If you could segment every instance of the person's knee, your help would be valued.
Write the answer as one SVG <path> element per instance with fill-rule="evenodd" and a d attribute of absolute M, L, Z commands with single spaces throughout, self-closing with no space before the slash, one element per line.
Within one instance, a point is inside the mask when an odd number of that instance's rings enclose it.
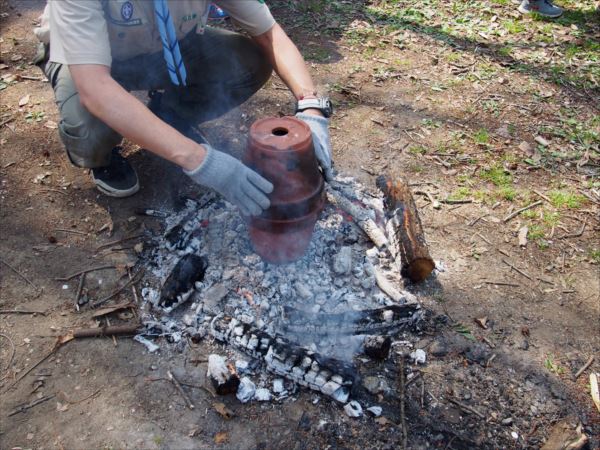
<path fill-rule="evenodd" d="M 63 116 L 59 124 L 59 134 L 71 161 L 75 166 L 89 168 L 106 166 L 110 163 L 111 151 L 114 146 L 118 145 L 121 140 L 121 136 L 87 111 L 79 104 L 79 100 L 76 96 L 68 101 L 75 102 L 79 105 L 63 105 Z"/>

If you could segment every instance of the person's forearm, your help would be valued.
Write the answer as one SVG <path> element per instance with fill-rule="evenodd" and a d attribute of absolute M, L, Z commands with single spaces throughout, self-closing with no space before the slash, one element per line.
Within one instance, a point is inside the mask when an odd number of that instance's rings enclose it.
<path fill-rule="evenodd" d="M 254 38 L 255 42 L 260 46 L 272 65 L 275 71 L 292 92 L 297 99 L 314 96 L 316 89 L 305 62 L 298 49 L 279 25 L 275 24 L 269 31 Z"/>
<path fill-rule="evenodd" d="M 70 66 L 71 73 L 79 92 L 81 101 L 88 111 L 129 140 L 161 157 L 170 161 L 187 170 L 192 170 L 200 165 L 205 155 L 204 147 L 187 138 L 157 117 L 143 104 L 119 85 L 110 75 L 106 66 Z"/>

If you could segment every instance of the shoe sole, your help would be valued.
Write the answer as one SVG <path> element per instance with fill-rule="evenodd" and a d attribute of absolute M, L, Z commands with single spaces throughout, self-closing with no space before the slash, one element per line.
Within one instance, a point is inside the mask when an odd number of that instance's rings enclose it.
<path fill-rule="evenodd" d="M 541 13 L 538 11 L 534 11 L 526 10 L 526 9 L 519 6 L 518 11 L 523 14 L 529 14 L 534 13 L 538 14 L 543 17 L 552 18 L 557 18 L 561 16 L 562 16 L 563 12 L 560 13 L 555 15 L 545 14 Z"/>
<path fill-rule="evenodd" d="M 140 187 L 138 182 L 132 187 L 126 190 L 115 190 L 107 185 L 101 182 L 94 179 L 96 187 L 99 191 L 105 195 L 116 198 L 123 198 L 131 196 L 138 192 Z"/>

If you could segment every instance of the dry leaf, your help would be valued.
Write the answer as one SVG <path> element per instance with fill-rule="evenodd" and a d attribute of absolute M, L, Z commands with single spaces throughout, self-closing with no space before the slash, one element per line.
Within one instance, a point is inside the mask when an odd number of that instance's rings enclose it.
<path fill-rule="evenodd" d="M 68 410 L 69 408 L 69 407 L 68 403 L 63 404 L 59 402 L 57 402 L 56 410 L 60 412 L 64 412 Z"/>
<path fill-rule="evenodd" d="M 521 329 L 521 331 L 522 335 L 528 337 L 530 336 L 530 332 L 528 327 L 524 326 Z"/>
<path fill-rule="evenodd" d="M 0 64 L 0 70 L 3 70 L 9 68 L 9 66 L 5 64 Z"/>
<path fill-rule="evenodd" d="M 484 317 L 480 318 L 475 318 L 474 320 L 481 328 L 486 329 L 487 329 L 488 318 L 487 317 Z"/>
<path fill-rule="evenodd" d="M 51 129 L 57 129 L 58 127 L 57 123 L 53 121 L 49 120 L 44 124 L 44 127 Z"/>
<path fill-rule="evenodd" d="M 386 418 L 382 416 L 374 419 L 375 422 L 383 426 L 391 424 L 391 422 Z"/>
<path fill-rule="evenodd" d="M 228 442 L 228 436 L 226 432 L 220 432 L 216 434 L 214 438 L 214 442 L 217 444 L 222 444 Z"/>
<path fill-rule="evenodd" d="M 29 102 L 30 98 L 30 96 L 31 95 L 27 94 L 19 100 L 18 105 L 20 107 L 26 106 Z"/>
<path fill-rule="evenodd" d="M 230 410 L 225 404 L 221 403 L 214 403 L 212 406 L 220 415 L 226 419 L 231 419 L 234 415 L 233 411 Z"/>
<path fill-rule="evenodd" d="M 23 57 L 23 56 L 19 54 L 15 54 L 9 59 L 13 62 L 16 62 L 21 60 Z"/>

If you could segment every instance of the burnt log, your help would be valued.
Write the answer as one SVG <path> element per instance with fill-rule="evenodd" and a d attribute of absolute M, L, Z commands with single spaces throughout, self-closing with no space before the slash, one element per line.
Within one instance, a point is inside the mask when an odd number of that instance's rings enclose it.
<path fill-rule="evenodd" d="M 158 304 L 168 312 L 187 300 L 193 291 L 196 281 L 202 281 L 208 266 L 208 260 L 204 257 L 190 253 L 183 256 L 177 263 L 167 278 L 161 290 L 160 297 Z"/>
<path fill-rule="evenodd" d="M 429 253 L 418 212 L 408 184 L 399 177 L 394 180 L 385 176 L 379 176 L 376 182 L 377 186 L 384 194 L 384 200 L 387 221 L 386 229 L 390 243 L 390 251 L 401 271 L 402 275 L 417 283 L 426 279 L 435 268 L 435 264 Z"/>

